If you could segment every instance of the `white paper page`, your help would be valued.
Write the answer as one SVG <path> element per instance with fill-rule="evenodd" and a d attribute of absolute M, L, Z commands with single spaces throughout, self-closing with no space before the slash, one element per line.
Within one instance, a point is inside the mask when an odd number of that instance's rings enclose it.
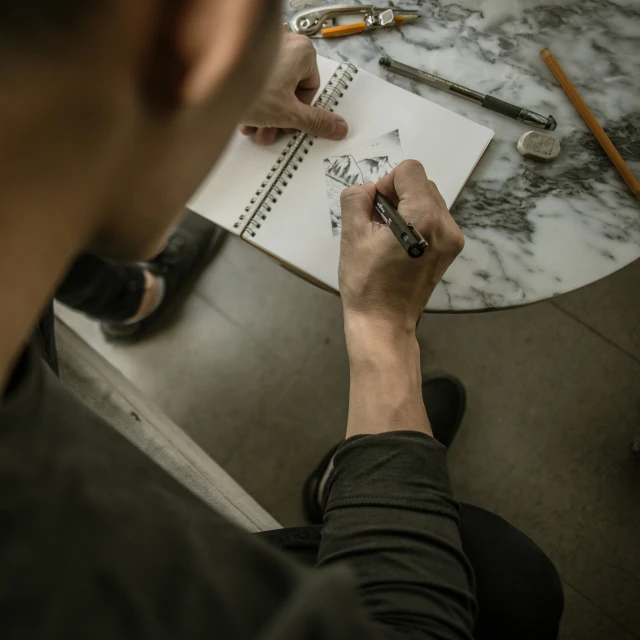
<path fill-rule="evenodd" d="M 338 265 L 340 246 L 340 235 L 334 235 L 325 175 L 324 159 L 351 153 L 365 143 L 380 139 L 398 130 L 404 159 L 416 159 L 422 162 L 430 178 L 436 183 L 448 206 L 452 205 L 494 135 L 493 131 L 387 82 L 360 69 L 355 79 L 335 111 L 347 119 L 351 129 L 348 138 L 339 143 L 316 139 L 310 152 L 254 238 L 244 237 L 250 242 L 328 285 L 338 290 Z"/>
<path fill-rule="evenodd" d="M 233 229 L 235 225 L 275 163 L 291 139 L 292 135 L 285 136 L 275 144 L 270 146 L 262 146 L 236 132 L 224 154 L 187 206 L 197 213 L 228 230 L 239 235 L 243 229 Z M 338 66 L 336 62 L 320 57 L 318 61 L 321 78 L 321 88 L 325 87 Z"/>

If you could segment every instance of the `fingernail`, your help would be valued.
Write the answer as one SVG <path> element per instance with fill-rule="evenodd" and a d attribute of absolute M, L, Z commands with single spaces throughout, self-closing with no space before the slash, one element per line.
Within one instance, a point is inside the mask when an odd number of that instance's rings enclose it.
<path fill-rule="evenodd" d="M 344 139 L 347 136 L 349 128 L 345 120 L 339 118 L 336 122 L 335 128 L 333 134 L 329 138 L 330 140 L 337 141 Z"/>

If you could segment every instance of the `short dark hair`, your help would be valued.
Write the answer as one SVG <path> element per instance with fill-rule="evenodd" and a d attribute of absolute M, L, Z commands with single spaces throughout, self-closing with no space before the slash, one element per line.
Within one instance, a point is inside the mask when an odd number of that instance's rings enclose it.
<path fill-rule="evenodd" d="M 0 0 L 0 40 L 5 43 L 21 43 L 30 47 L 57 37 L 63 36 L 76 28 L 91 14 L 104 5 L 107 0 Z"/>

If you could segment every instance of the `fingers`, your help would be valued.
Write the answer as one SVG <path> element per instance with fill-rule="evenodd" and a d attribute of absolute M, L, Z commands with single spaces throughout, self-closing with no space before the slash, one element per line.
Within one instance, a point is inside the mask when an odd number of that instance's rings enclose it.
<path fill-rule="evenodd" d="M 273 144 L 278 139 L 279 129 L 275 128 L 257 127 L 242 125 L 239 129 L 240 133 L 248 137 L 253 137 L 256 143 L 267 146 Z"/>
<path fill-rule="evenodd" d="M 464 237 L 458 226 L 451 216 L 444 200 L 437 187 L 427 176 L 423 165 L 414 159 L 402 163 L 376 185 L 378 191 L 391 199 L 397 204 L 399 213 L 408 221 L 414 224 L 432 247 L 447 253 L 458 255 L 464 247 Z"/>
<path fill-rule="evenodd" d="M 312 135 L 337 141 L 345 138 L 348 132 L 348 126 L 345 120 L 327 110 L 311 106 L 321 84 L 316 52 L 309 38 L 297 35 L 292 35 L 287 38 L 277 66 L 265 88 L 261 97 L 245 115 L 245 122 L 255 128 L 244 127 L 240 130 L 246 135 L 253 135 L 260 144 L 272 144 L 276 138 L 273 128 L 287 130 L 296 129 Z"/>
<path fill-rule="evenodd" d="M 311 105 L 317 93 L 317 88 L 307 89 L 302 88 L 298 88 L 295 92 L 296 98 L 302 103 L 307 105 Z"/>
<path fill-rule="evenodd" d="M 341 195 L 341 208 L 342 214 L 343 236 L 349 236 L 353 233 L 359 233 L 368 225 L 372 222 L 374 213 L 374 201 L 376 193 L 376 186 L 371 182 L 364 185 L 351 187 L 343 191 Z"/>
<path fill-rule="evenodd" d="M 430 183 L 423 166 L 420 162 L 413 160 L 407 160 L 400 164 L 390 173 L 379 181 L 377 188 L 381 193 L 396 202 L 408 199 L 430 198 L 433 195 L 431 191 Z"/>
<path fill-rule="evenodd" d="M 296 127 L 301 130 L 312 135 L 337 141 L 344 139 L 348 133 L 348 125 L 344 119 L 327 110 L 310 106 L 321 84 L 321 80 L 317 62 L 317 55 L 314 47 L 309 38 L 305 37 L 295 38 L 294 43 L 299 62 L 300 76 L 297 80 L 297 86 L 295 92 L 297 103 L 295 116 L 298 120 Z"/>
<path fill-rule="evenodd" d="M 299 100 L 309 106 L 321 85 L 321 79 L 317 62 L 317 54 L 314 46 L 308 37 L 299 35 L 291 35 L 288 42 L 289 46 L 293 49 L 289 54 L 297 60 L 299 72 L 299 77 L 295 78 L 296 84 L 296 94 Z"/>
<path fill-rule="evenodd" d="M 295 123 L 293 123 L 296 128 L 312 135 L 336 141 L 344 139 L 348 133 L 348 126 L 345 120 L 341 117 L 325 109 L 318 107 L 312 107 L 297 101 L 293 107 L 295 110 L 294 116 Z"/>
<path fill-rule="evenodd" d="M 277 138 L 279 130 L 276 128 L 259 128 L 256 133 L 255 137 L 255 141 L 259 144 L 264 145 L 269 145 L 274 144 Z"/>
<path fill-rule="evenodd" d="M 320 87 L 321 81 L 320 75 L 317 63 L 317 58 L 315 50 L 311 44 L 312 51 L 307 60 L 303 62 L 303 72 L 302 77 L 299 81 L 295 92 L 298 99 L 304 104 L 311 105 Z"/>

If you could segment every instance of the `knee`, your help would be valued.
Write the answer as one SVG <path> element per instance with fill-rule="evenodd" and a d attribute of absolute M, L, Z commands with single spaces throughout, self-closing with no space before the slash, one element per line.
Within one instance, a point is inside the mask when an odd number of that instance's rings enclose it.
<path fill-rule="evenodd" d="M 480 612 L 478 620 L 477 637 L 517 637 L 522 640 L 530 638 L 544 639 L 557 637 L 560 622 L 564 608 L 564 594 L 561 580 L 557 570 L 549 558 L 531 539 L 499 517 L 484 510 L 464 505 L 461 514 L 461 534 L 464 550 L 474 569 L 476 580 L 476 594 Z M 482 632 L 490 629 L 493 633 L 488 635 Z"/>
<path fill-rule="evenodd" d="M 550 559 L 535 543 L 522 533 L 518 532 L 523 539 L 521 552 L 519 557 L 528 578 L 527 582 L 522 588 L 522 598 L 520 598 L 520 607 L 526 609 L 520 613 L 526 615 L 529 619 L 542 618 L 546 623 L 546 627 L 557 635 L 564 608 L 564 593 L 561 578 L 555 566 Z"/>

